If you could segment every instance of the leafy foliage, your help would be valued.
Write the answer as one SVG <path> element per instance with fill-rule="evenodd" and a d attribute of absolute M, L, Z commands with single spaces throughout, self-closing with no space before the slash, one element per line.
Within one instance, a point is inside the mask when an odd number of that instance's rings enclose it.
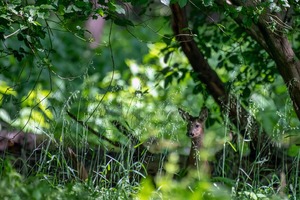
<path fill-rule="evenodd" d="M 3 167 L 0 185 L 3 198 L 32 198 L 36 199 L 71 198 L 99 198 L 109 195 L 113 198 L 173 198 L 175 194 L 178 199 L 186 198 L 209 199 L 233 198 L 242 199 L 276 198 L 278 192 L 273 189 L 275 184 L 281 184 L 282 179 L 276 175 L 269 179 L 269 185 L 258 181 L 251 185 L 247 183 L 248 177 L 239 173 L 239 180 L 224 176 L 226 170 L 231 170 L 232 166 L 222 166 L 223 177 L 217 177 L 223 182 L 237 183 L 230 185 L 231 189 L 215 186 L 207 177 L 199 181 L 197 175 L 191 173 L 182 180 L 173 180 L 179 171 L 177 166 L 178 154 L 186 154 L 185 148 L 189 142 L 184 133 L 186 129 L 177 114 L 177 107 L 184 107 L 196 115 L 202 105 L 206 105 L 211 111 L 208 123 L 207 149 L 202 153 L 213 161 L 216 151 L 228 144 L 228 130 L 232 128 L 226 113 L 220 113 L 220 109 L 209 94 L 206 87 L 199 80 L 170 32 L 168 9 L 166 5 L 177 3 L 182 7 L 188 6 L 190 27 L 198 47 L 225 84 L 230 93 L 236 95 L 261 124 L 261 127 L 281 145 L 293 143 L 287 153 L 294 158 L 295 167 L 291 169 L 291 174 L 296 176 L 290 179 L 290 196 L 296 197 L 299 193 L 298 178 L 299 166 L 299 122 L 294 112 L 283 81 L 280 77 L 273 60 L 262 47 L 245 33 L 244 28 L 250 28 L 267 9 L 277 14 L 284 9 L 294 8 L 295 16 L 299 15 L 300 8 L 296 6 L 296 2 L 280 1 L 261 2 L 258 7 L 234 7 L 227 5 L 221 8 L 216 1 L 205 0 L 192 2 L 184 0 L 152 2 L 148 1 L 97 1 L 102 6 L 95 6 L 89 1 L 14 1 L 0 1 L 0 39 L 2 43 L 0 51 L 0 119 L 16 128 L 37 133 L 45 133 L 58 144 L 58 155 L 47 152 L 48 161 L 39 167 L 41 174 L 34 178 L 23 177 L 13 169 L 7 161 L 1 161 Z M 68 117 L 65 111 L 70 111 L 81 121 L 93 128 L 96 132 L 124 145 L 128 145 L 128 139 L 121 135 L 111 124 L 111 120 L 118 120 L 125 124 L 142 143 L 146 143 L 150 137 L 164 141 L 155 150 L 165 156 L 165 152 L 172 151 L 179 153 L 170 154 L 169 162 L 165 164 L 166 173 L 154 179 L 155 188 L 152 181 L 145 179 L 138 188 L 125 180 L 115 188 L 105 188 L 107 181 L 97 186 L 87 183 L 56 181 L 61 177 L 48 176 L 47 169 L 52 164 L 67 174 L 75 173 L 64 158 L 63 147 L 74 146 L 78 149 L 103 147 L 109 149 L 113 148 L 99 137 L 90 133 Z M 107 19 L 101 45 L 95 50 L 89 48 L 91 32 L 85 30 L 84 23 L 90 17 Z M 293 30 L 287 26 L 281 26 L 275 18 L 270 18 L 269 27 L 272 31 L 288 35 L 293 41 L 295 52 L 300 53 L 299 36 L 299 18 L 293 19 Z M 248 138 L 239 138 L 240 143 L 225 147 L 235 151 L 239 158 L 229 156 L 227 160 L 238 162 L 249 154 Z M 256 176 L 268 167 L 259 167 L 260 159 L 253 166 Z M 119 177 L 131 170 L 120 164 L 120 170 L 114 168 Z M 102 166 L 98 174 L 104 175 L 111 170 L 111 165 Z M 230 17 L 242 16 L 242 22 L 239 27 Z M 233 128 L 238 138 L 239 127 Z M 214 16 L 217 11 L 223 14 Z M 131 9 L 131 5 L 137 9 Z"/>

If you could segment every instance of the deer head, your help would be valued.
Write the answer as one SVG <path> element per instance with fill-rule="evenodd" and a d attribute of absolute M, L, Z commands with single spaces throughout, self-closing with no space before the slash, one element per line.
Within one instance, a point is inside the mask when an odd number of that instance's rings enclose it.
<path fill-rule="evenodd" d="M 200 116 L 194 117 L 192 116 L 187 112 L 179 108 L 179 110 L 178 108 L 179 113 L 184 120 L 188 122 L 187 127 L 187 136 L 191 138 L 202 137 L 204 130 L 205 122 L 208 116 L 208 109 L 205 107 L 203 107 L 200 112 L 199 115 Z"/>
<path fill-rule="evenodd" d="M 187 136 L 191 138 L 191 148 L 189 156 L 187 160 L 187 166 L 194 167 L 198 166 L 198 164 L 202 163 L 203 169 L 207 172 L 209 173 L 210 169 L 209 163 L 205 160 L 200 160 L 199 156 L 199 152 L 202 147 L 204 132 L 204 130 L 205 122 L 208 116 L 208 110 L 205 106 L 200 110 L 199 116 L 195 117 L 192 116 L 187 112 L 179 108 L 178 110 L 183 119 L 188 122 L 187 127 Z"/>

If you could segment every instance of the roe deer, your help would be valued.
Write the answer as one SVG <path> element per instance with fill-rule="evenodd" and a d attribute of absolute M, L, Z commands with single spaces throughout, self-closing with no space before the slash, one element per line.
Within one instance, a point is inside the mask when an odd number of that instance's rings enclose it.
<path fill-rule="evenodd" d="M 205 136 L 204 131 L 205 122 L 208 116 L 208 110 L 205 106 L 200 110 L 199 116 L 195 117 L 192 116 L 187 112 L 179 108 L 178 110 L 183 119 L 188 122 L 187 127 L 187 136 L 192 139 L 191 140 L 191 148 L 190 153 L 188 157 L 187 163 L 187 167 L 189 167 L 193 168 L 198 167 L 198 166 L 203 167 L 204 172 L 208 173 L 210 172 L 209 165 L 208 161 L 204 160 L 200 160 L 199 152 L 200 150 L 203 146 L 203 140 Z"/>

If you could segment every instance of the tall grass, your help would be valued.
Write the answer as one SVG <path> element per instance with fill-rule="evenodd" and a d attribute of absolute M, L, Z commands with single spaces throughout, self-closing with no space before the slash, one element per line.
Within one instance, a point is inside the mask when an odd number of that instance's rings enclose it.
<path fill-rule="evenodd" d="M 158 154 L 150 160 L 145 151 L 141 151 L 137 159 L 135 152 L 137 146 L 133 145 L 130 140 L 124 142 L 122 146 L 114 149 L 108 144 L 100 146 L 88 146 L 88 139 L 87 134 L 83 128 L 77 128 L 77 132 L 72 132 L 74 137 L 65 134 L 59 142 L 47 143 L 41 152 L 35 152 L 31 154 L 17 167 L 15 158 L 3 157 L 1 161 L 0 198 L 5 199 L 206 199 L 291 199 L 295 200 L 300 198 L 299 167 L 300 155 L 294 156 L 291 163 L 282 163 L 283 168 L 275 170 L 264 164 L 267 158 L 258 156 L 255 163 L 249 163 L 246 158 L 247 145 L 243 139 L 241 144 L 234 149 L 229 142 L 223 143 L 221 160 L 216 160 L 216 136 L 213 131 L 207 133 L 207 148 L 201 152 L 201 156 L 208 156 L 215 165 L 215 174 L 211 177 L 200 170 L 189 170 L 186 174 L 179 163 L 181 156 L 177 151 Z M 88 172 L 89 178 L 82 181 L 79 171 L 65 148 L 72 147 L 77 156 L 78 162 L 82 162 Z M 147 176 L 146 167 L 154 161 L 159 166 L 156 176 Z M 71 132 L 71 128 L 65 125 L 63 132 Z M 33 156 L 36 160 L 32 163 Z"/>

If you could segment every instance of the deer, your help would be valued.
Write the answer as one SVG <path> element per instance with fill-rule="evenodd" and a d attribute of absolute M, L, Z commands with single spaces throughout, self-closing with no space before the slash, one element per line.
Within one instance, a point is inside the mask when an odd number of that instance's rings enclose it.
<path fill-rule="evenodd" d="M 201 160 L 199 153 L 200 151 L 203 147 L 203 142 L 205 135 L 204 131 L 205 127 L 205 123 L 208 116 L 208 110 L 205 106 L 200 110 L 199 116 L 195 117 L 191 115 L 187 112 L 180 108 L 179 107 L 178 111 L 181 116 L 187 123 L 187 135 L 191 140 L 191 147 L 190 152 L 188 158 L 186 162 L 186 168 L 188 169 L 193 168 L 191 169 L 199 168 L 197 167 L 203 168 L 203 172 L 207 174 L 210 174 L 210 169 L 209 162 L 206 160 Z"/>

